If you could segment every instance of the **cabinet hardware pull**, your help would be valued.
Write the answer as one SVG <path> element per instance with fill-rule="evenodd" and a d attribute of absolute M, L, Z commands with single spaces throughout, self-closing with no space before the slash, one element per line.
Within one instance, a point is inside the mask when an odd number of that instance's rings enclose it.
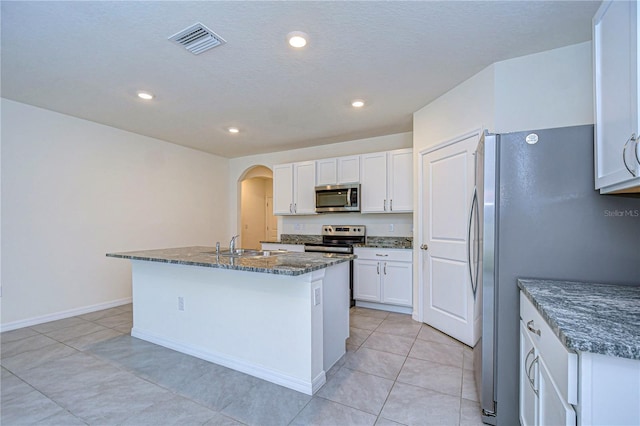
<path fill-rule="evenodd" d="M 293 204 L 290 204 L 290 213 L 293 213 Z"/>
<path fill-rule="evenodd" d="M 384 211 L 387 211 L 387 201 L 385 198 L 383 201 L 383 207 Z"/>
<path fill-rule="evenodd" d="M 377 273 L 379 276 L 380 272 L 380 264 L 378 261 L 377 266 Z"/>
<path fill-rule="evenodd" d="M 636 173 L 631 169 L 627 163 L 626 158 L 626 152 L 630 142 L 634 142 L 633 147 L 637 142 L 636 133 L 633 133 L 630 138 L 626 142 L 624 146 L 622 154 L 623 162 L 625 167 L 629 172 L 632 176 L 637 177 Z M 638 159 L 637 147 L 635 149 L 635 156 L 639 163 L 640 162 Z"/>
<path fill-rule="evenodd" d="M 392 211 L 393 211 L 392 205 L 392 201 L 394 200 L 390 199 L 389 203 L 390 207 L 389 210 Z"/>
<path fill-rule="evenodd" d="M 387 274 L 386 270 L 387 262 L 384 263 L 384 269 L 383 267 L 384 273 L 385 276 Z"/>
<path fill-rule="evenodd" d="M 532 320 L 531 320 L 527 322 L 527 329 L 531 332 L 538 335 L 539 337 L 541 334 L 541 333 L 540 329 L 535 329 L 533 326 L 534 321 Z"/>
<path fill-rule="evenodd" d="M 526 374 L 528 379 L 530 380 L 531 378 L 529 377 L 528 362 L 529 357 L 533 355 L 535 351 L 535 349 L 533 346 L 530 351 L 527 354 L 524 361 L 525 374 Z"/>
<path fill-rule="evenodd" d="M 294 203 L 294 210 L 293 208 L 295 214 L 296 211 L 297 213 L 297 203 Z"/>
<path fill-rule="evenodd" d="M 535 386 L 535 381 L 531 376 L 531 369 L 533 368 L 534 364 L 537 364 L 539 360 L 539 356 L 536 356 L 535 358 L 530 365 L 527 371 L 527 376 L 532 389 L 536 395 L 539 395 L 538 390 Z"/>

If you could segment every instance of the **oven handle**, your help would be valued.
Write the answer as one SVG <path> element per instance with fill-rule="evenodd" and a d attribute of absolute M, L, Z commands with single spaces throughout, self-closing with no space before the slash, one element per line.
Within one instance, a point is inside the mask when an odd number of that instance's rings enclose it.
<path fill-rule="evenodd" d="M 318 252 L 329 253 L 352 254 L 352 247 L 343 247 L 345 248 L 340 247 L 336 248 L 337 247 L 315 246 L 306 246 L 305 244 L 304 249 L 305 252 Z"/>

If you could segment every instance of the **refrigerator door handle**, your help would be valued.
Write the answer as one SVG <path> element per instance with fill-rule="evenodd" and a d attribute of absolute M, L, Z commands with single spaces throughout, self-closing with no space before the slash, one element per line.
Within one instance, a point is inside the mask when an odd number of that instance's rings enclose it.
<path fill-rule="evenodd" d="M 474 282 L 471 254 L 472 249 L 471 244 L 471 231 L 473 220 L 473 214 L 474 210 L 478 204 L 477 199 L 477 187 L 474 187 L 473 197 L 469 214 L 468 227 L 467 255 L 468 267 L 469 274 L 471 287 L 473 294 L 474 300 L 476 299 L 477 287 L 477 279 L 475 283 Z"/>
<path fill-rule="evenodd" d="M 626 152 L 631 141 L 631 147 L 634 149 L 635 153 L 636 160 L 640 163 L 638 156 L 637 146 L 634 145 L 638 143 L 638 139 L 634 132 L 626 142 L 623 148 L 622 157 L 623 162 L 625 167 L 629 172 L 632 176 L 637 177 L 636 173 L 630 168 L 627 162 L 626 156 Z"/>

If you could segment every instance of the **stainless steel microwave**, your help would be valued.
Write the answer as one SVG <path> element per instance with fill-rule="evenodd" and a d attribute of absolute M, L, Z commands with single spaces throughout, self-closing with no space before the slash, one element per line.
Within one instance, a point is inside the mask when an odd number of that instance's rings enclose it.
<path fill-rule="evenodd" d="M 316 207 L 315 211 L 318 213 L 333 212 L 360 212 L 360 184 L 348 184 L 346 185 L 338 185 L 316 186 L 315 191 Z"/>

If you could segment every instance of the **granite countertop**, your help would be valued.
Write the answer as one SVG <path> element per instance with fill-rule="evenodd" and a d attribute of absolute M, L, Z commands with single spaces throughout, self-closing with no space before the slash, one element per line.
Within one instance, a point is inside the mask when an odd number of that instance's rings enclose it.
<path fill-rule="evenodd" d="M 375 248 L 402 249 L 413 249 L 413 237 L 384 237 L 372 236 L 366 238 L 366 243 L 357 245 L 354 247 Z"/>
<path fill-rule="evenodd" d="M 105 254 L 109 257 L 177 264 L 226 269 L 253 272 L 295 276 L 300 275 L 354 259 L 353 255 L 314 253 L 297 253 L 293 252 L 273 253 L 268 256 L 242 257 L 216 256 L 214 247 L 195 246 L 190 247 L 124 252 Z"/>
<path fill-rule="evenodd" d="M 640 360 L 640 286 L 632 286 L 544 280 L 522 279 L 518 281 L 518 286 L 537 309 L 564 345 L 571 350 Z"/>
<path fill-rule="evenodd" d="M 413 249 L 413 237 L 387 237 L 371 236 L 366 238 L 365 244 L 358 244 L 354 247 L 377 248 L 404 249 Z M 322 236 L 318 235 L 308 235 L 286 234 L 282 234 L 280 240 L 270 241 L 261 241 L 261 243 L 284 244 L 303 245 L 309 243 L 322 243 Z"/>

